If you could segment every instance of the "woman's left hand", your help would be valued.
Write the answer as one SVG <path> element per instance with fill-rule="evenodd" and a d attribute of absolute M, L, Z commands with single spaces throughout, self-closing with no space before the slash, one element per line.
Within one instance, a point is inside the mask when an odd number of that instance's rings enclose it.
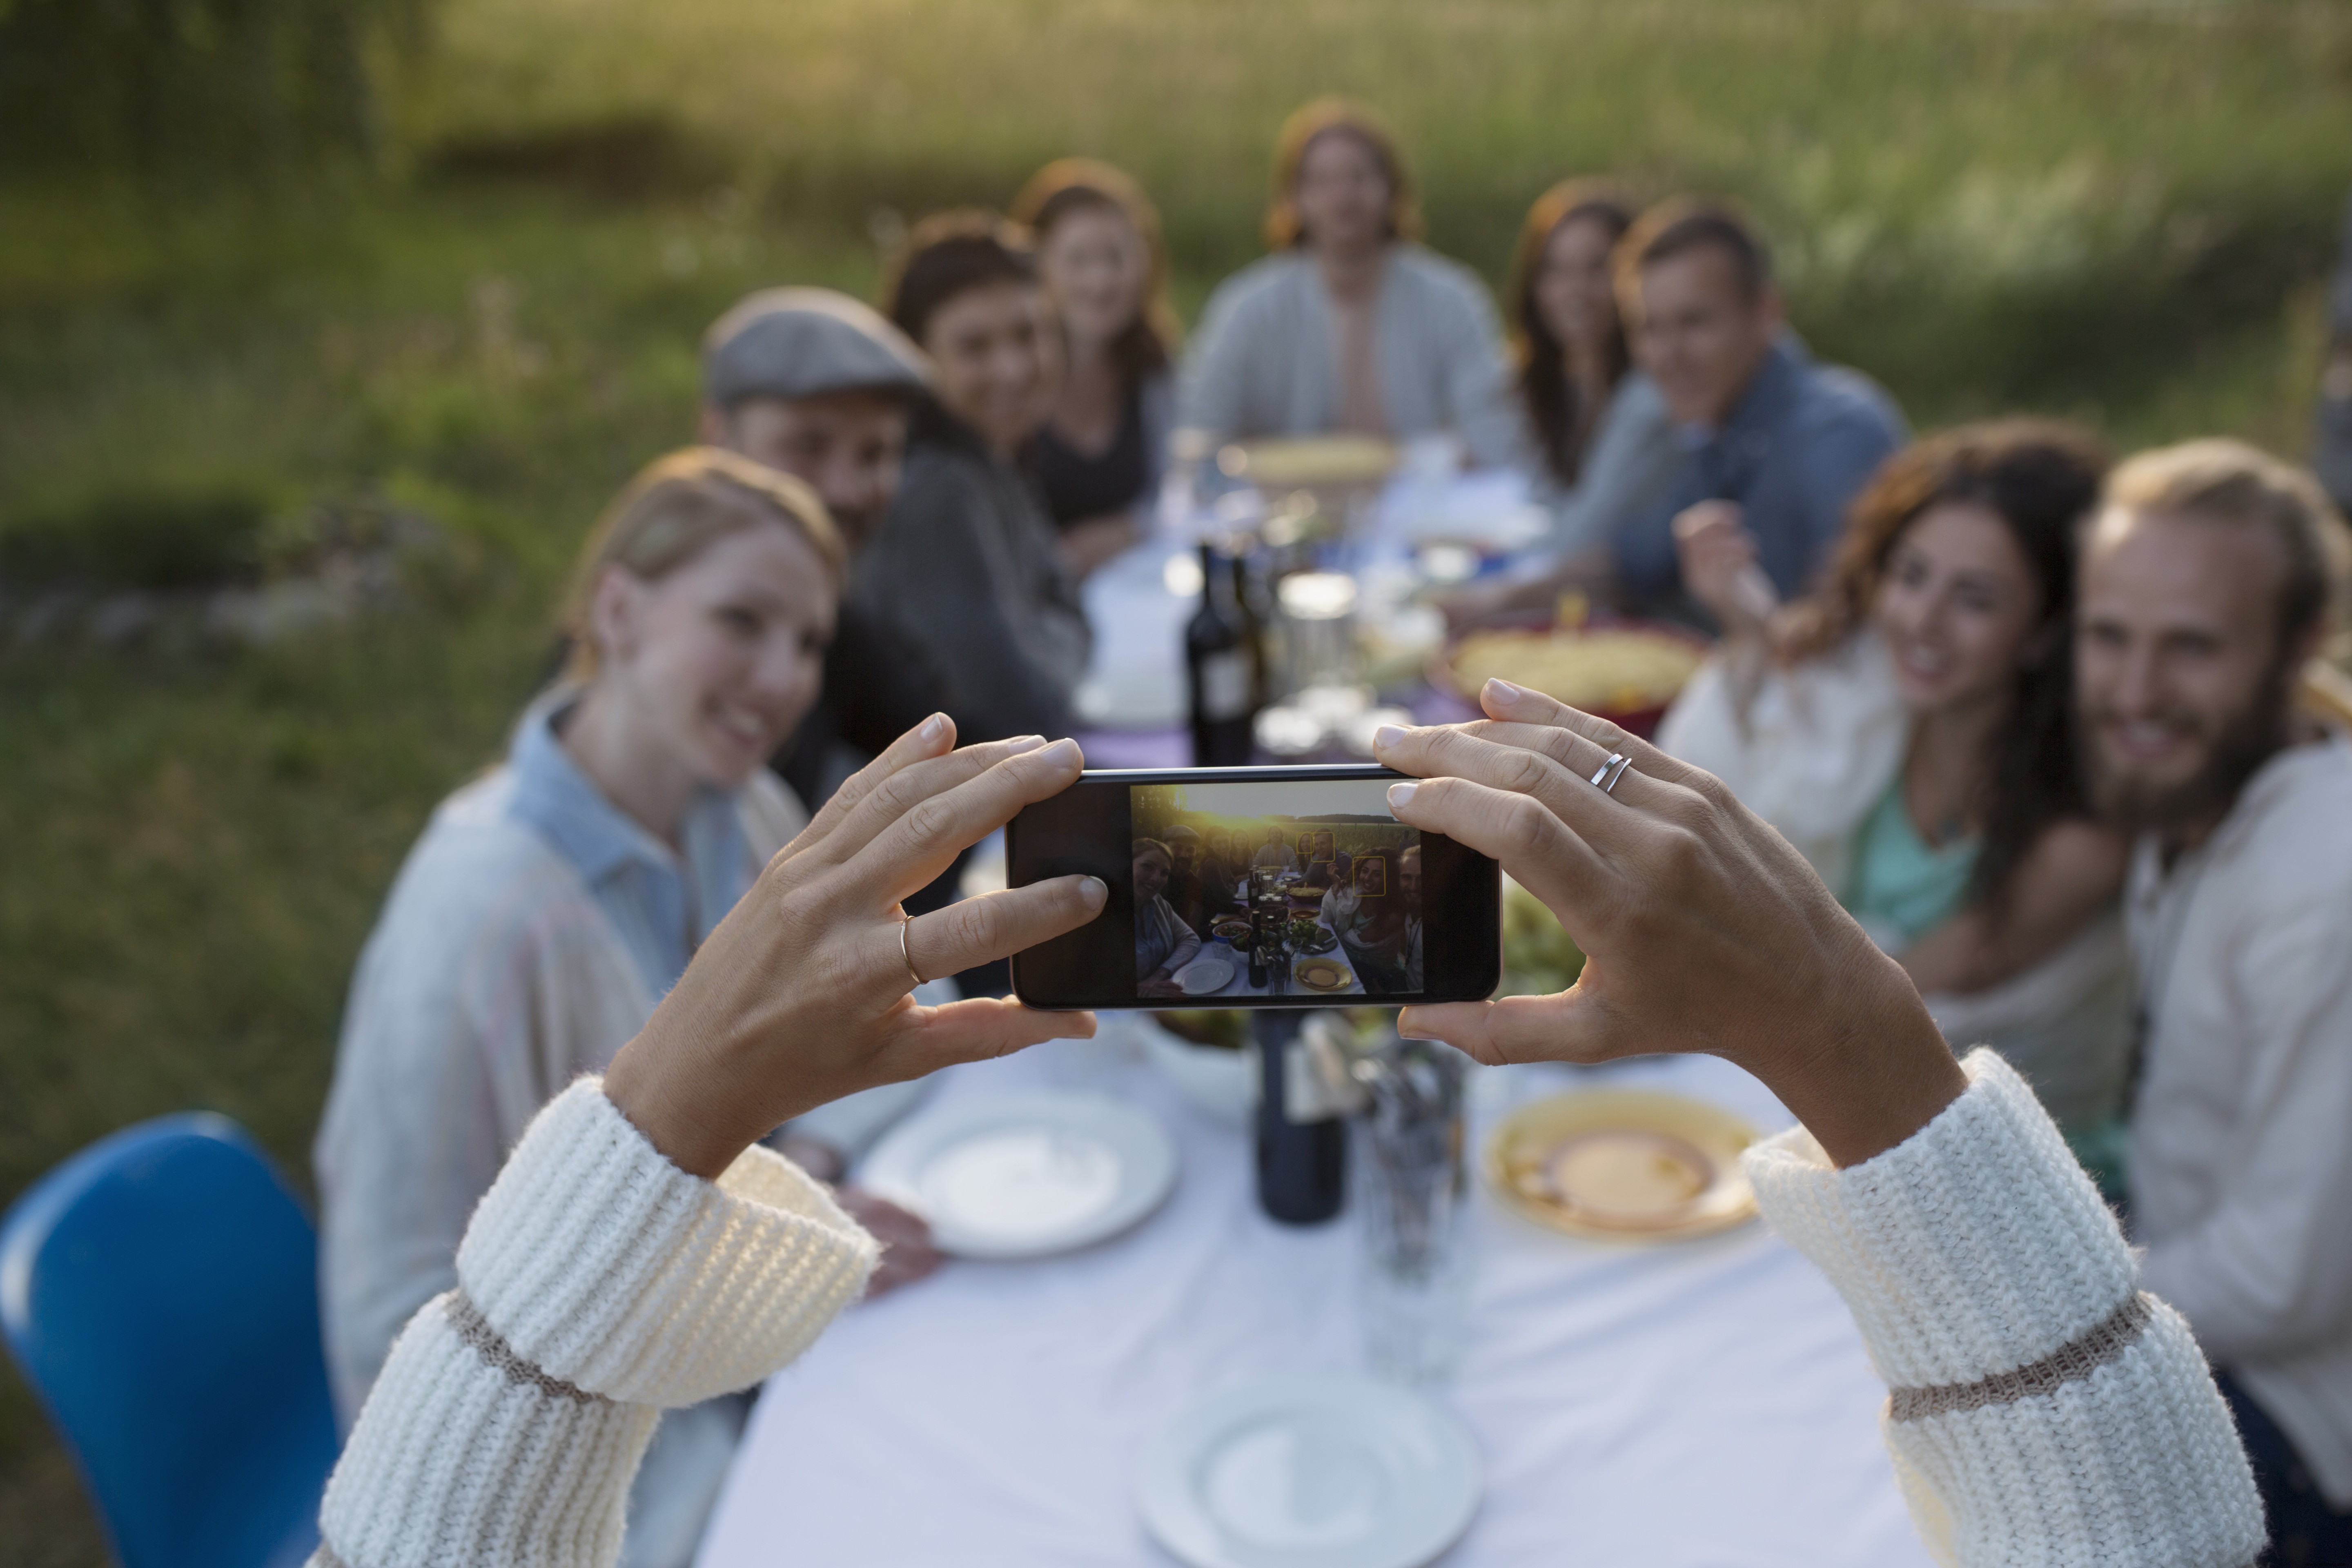
<path fill-rule="evenodd" d="M 1053 796 L 1076 780 L 1084 763 L 1076 743 L 1030 738 L 952 750 L 953 723 L 936 714 L 845 784 L 803 833 L 771 861 L 750 891 L 708 939 L 640 1034 L 617 1055 L 604 1079 L 604 1092 L 668 1159 L 690 1173 L 715 1179 L 754 1139 L 819 1105 L 880 1084 L 919 1078 L 951 1063 L 1000 1056 L 1050 1038 L 1092 1036 L 1090 1013 L 1037 1014 L 1011 1000 L 978 998 L 932 1008 L 908 996 L 915 984 L 1024 950 L 1095 919 L 1108 898 L 1101 880 L 1074 875 L 963 900 L 908 921 L 898 901 L 940 875 L 960 851 L 1004 824 L 1024 805 Z"/>

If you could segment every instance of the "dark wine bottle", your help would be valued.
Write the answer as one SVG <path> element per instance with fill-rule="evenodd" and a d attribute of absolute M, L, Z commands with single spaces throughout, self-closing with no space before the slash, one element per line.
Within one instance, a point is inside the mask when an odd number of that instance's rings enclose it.
<path fill-rule="evenodd" d="M 1185 627 L 1185 650 L 1194 766 L 1241 766 L 1250 763 L 1255 711 L 1256 657 L 1234 588 L 1233 571 L 1210 544 L 1199 548 L 1203 580 L 1202 605 Z"/>
<path fill-rule="evenodd" d="M 1253 714 L 1275 700 L 1268 633 L 1269 616 L 1262 602 L 1265 593 L 1264 584 L 1251 572 L 1248 556 L 1238 552 L 1231 558 L 1234 599 L 1244 628 L 1253 672 L 1252 700 Z"/>
<path fill-rule="evenodd" d="M 1260 1205 L 1274 1220 L 1293 1225 L 1315 1225 L 1333 1218 L 1341 1208 L 1346 1159 L 1346 1123 L 1334 1108 L 1304 1102 L 1323 1098 L 1307 1093 L 1312 1079 L 1300 1035 L 1306 1013 L 1289 1009 L 1265 1009 L 1253 1014 L 1262 1081 L 1256 1129 L 1257 1186 Z"/>

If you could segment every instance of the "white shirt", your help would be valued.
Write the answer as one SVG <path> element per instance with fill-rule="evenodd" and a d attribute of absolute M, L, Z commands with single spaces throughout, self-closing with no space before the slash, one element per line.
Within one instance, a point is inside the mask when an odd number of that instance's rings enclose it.
<path fill-rule="evenodd" d="M 2291 1437 L 2333 1507 L 2352 1507 L 2352 744 L 2341 737 L 2281 752 L 2257 773 L 2211 837 L 2165 870 L 2152 838 L 2136 847 L 2126 910 L 2150 1018 L 2132 1143 L 2133 1194 L 2147 1287 L 2185 1314 L 2208 1357 L 2231 1371 Z"/>

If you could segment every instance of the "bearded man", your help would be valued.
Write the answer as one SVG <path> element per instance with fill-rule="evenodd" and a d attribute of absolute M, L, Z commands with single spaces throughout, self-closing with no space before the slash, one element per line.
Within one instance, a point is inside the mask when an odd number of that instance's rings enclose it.
<path fill-rule="evenodd" d="M 2082 736 L 2096 805 L 2137 837 L 2126 904 L 2140 985 L 2140 1079 L 2131 1133 L 2132 1200 L 2146 1290 L 2179 1307 L 2216 1369 L 2255 1463 L 2281 1563 L 2352 1562 L 2352 744 L 2298 718 L 2293 700 L 2302 668 L 2322 646 L 2345 582 L 2344 526 L 2309 476 L 2238 442 L 2203 441 L 2142 454 L 2114 470 L 2084 538 L 2074 649 Z"/>

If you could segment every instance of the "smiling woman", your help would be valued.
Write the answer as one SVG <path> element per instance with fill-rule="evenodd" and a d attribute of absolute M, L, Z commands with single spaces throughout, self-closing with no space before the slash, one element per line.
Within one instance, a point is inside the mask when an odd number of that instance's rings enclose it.
<path fill-rule="evenodd" d="M 1853 506 L 1830 581 L 1818 595 L 1764 620 L 1742 609 L 1736 581 L 1754 552 L 1715 531 L 1692 531 L 1682 542 L 1685 580 L 1726 621 L 1728 652 L 1695 679 L 1659 731 L 1664 747 L 1719 774 L 1806 853 L 1843 903 L 1939 1005 L 1939 1021 L 1971 1042 L 1990 1040 L 2032 1078 L 2069 1132 L 2086 1132 L 2118 1109 L 2126 1036 L 2120 941 L 2112 910 L 2124 867 L 2121 841 L 2090 821 L 2069 726 L 2074 528 L 2095 497 L 2106 458 L 2093 440 L 2063 426 L 2022 421 L 1965 427 L 1920 441 L 1888 459 Z"/>
<path fill-rule="evenodd" d="M 692 954 L 807 817 L 763 763 L 813 704 L 834 626 L 845 551 L 822 502 L 801 482 L 719 449 L 696 448 L 656 461 L 615 498 L 584 547 L 564 620 L 575 651 L 562 680 L 523 711 L 507 763 L 445 801 L 403 868 L 354 978 L 317 1158 L 322 1208 L 322 1306 L 335 1391 L 346 1419 L 356 1414 L 404 1321 L 455 1282 L 457 1245 L 470 1214 L 533 1115 L 581 1074 L 601 1071 L 677 981 Z M 719 1400 L 674 1415 L 640 1475 L 626 1563 L 683 1563 L 743 1418 L 740 1401 Z M 912 1218 L 848 1193 L 846 1205 L 896 1241 L 882 1284 L 924 1272 L 935 1258 Z M 870 1099 L 793 1124 L 798 1137 L 840 1152 L 877 1120 Z"/>

